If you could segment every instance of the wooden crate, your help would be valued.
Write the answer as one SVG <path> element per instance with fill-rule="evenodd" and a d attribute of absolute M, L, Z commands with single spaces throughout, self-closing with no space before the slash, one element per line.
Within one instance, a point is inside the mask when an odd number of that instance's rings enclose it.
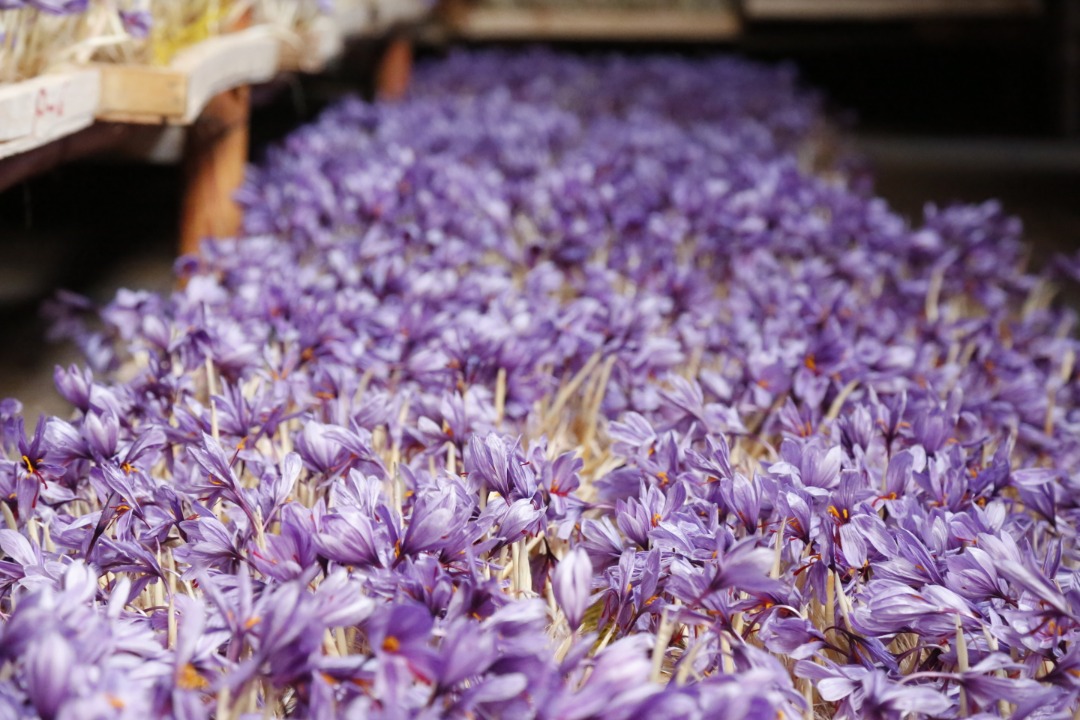
<path fill-rule="evenodd" d="M 591 40 L 693 42 L 728 40 L 738 36 L 742 28 L 738 9 L 732 3 L 725 8 L 704 10 L 676 9 L 632 9 L 552 7 L 496 7 L 453 1 L 445 9 L 444 17 L 451 32 L 462 39 L 481 41 L 515 40 L 558 41 L 587 41 Z"/>
<path fill-rule="evenodd" d="M 98 105 L 101 85 L 100 73 L 95 69 L 81 69 L 47 75 L 14 84 L 0 85 L 0 159 L 32 150 L 88 127 L 93 123 Z"/>
<path fill-rule="evenodd" d="M 101 98 L 97 119 L 114 122 L 189 125 L 195 121 L 212 98 L 234 88 L 270 80 L 278 72 L 281 42 L 268 27 L 254 27 L 249 29 L 208 39 L 180 52 L 169 66 L 159 67 L 136 65 L 98 65 L 101 72 Z"/>
<path fill-rule="evenodd" d="M 1043 10 L 1042 0 L 744 0 L 744 12 L 748 20 L 806 21 L 827 20 L 863 20 L 868 21 L 931 18 L 1003 16 L 1037 14 Z"/>
<path fill-rule="evenodd" d="M 398 25 L 416 22 L 423 19 L 428 13 L 430 5 L 422 0 L 370 0 L 373 6 L 373 14 L 375 21 L 375 28 L 378 32 L 392 29 Z"/>

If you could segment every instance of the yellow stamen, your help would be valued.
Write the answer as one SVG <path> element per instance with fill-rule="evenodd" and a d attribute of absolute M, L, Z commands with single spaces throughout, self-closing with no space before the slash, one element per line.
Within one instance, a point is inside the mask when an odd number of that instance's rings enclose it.
<path fill-rule="evenodd" d="M 209 684 L 207 680 L 202 676 L 193 664 L 188 663 L 183 666 L 179 670 L 176 682 L 178 687 L 185 690 L 194 690 L 205 689 Z"/>

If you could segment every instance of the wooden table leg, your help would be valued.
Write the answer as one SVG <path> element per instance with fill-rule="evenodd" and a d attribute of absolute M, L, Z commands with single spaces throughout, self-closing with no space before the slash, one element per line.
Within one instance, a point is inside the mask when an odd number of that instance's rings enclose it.
<path fill-rule="evenodd" d="M 390 43 L 383 55 L 378 72 L 378 81 L 377 94 L 380 99 L 389 100 L 401 99 L 407 91 L 411 77 L 413 61 L 413 44 L 409 37 L 399 34 L 391 39 Z"/>
<path fill-rule="evenodd" d="M 184 162 L 186 185 L 183 201 L 180 234 L 180 254 L 197 253 L 202 239 L 228 237 L 236 234 L 240 228 L 241 213 L 232 196 L 243 182 L 249 147 L 250 88 L 245 86 L 220 94 L 210 101 L 201 116 L 188 131 Z"/>

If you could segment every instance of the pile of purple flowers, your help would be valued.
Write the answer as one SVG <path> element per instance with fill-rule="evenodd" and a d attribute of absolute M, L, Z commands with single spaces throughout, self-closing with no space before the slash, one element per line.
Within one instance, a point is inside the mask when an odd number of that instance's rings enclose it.
<path fill-rule="evenodd" d="M 1080 419 L 1073 313 L 1054 303 L 1053 276 L 1025 273 L 1019 223 L 991 204 L 930 210 L 914 229 L 842 172 L 819 172 L 820 98 L 800 88 L 792 71 L 729 60 L 574 58 L 534 52 L 455 55 L 422 69 L 409 99 L 397 105 L 345 101 L 290 137 L 245 184 L 245 234 L 178 263 L 182 288 L 170 297 L 124 290 L 102 310 L 70 296 L 56 309 L 57 329 L 82 343 L 90 367 L 57 369 L 56 383 L 74 414 L 25 427 L 16 401 L 1 402 L 0 528 L 0 718 L 232 717 L 843 718 L 959 717 L 1072 718 L 1079 705 Z"/>

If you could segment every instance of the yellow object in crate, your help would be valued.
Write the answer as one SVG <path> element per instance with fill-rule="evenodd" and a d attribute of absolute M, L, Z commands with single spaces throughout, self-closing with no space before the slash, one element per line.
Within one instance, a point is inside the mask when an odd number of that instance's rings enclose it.
<path fill-rule="evenodd" d="M 236 16 L 237 4 L 234 0 L 203 0 L 193 3 L 177 3 L 173 0 L 166 0 L 155 4 L 154 21 L 149 46 L 151 62 L 156 65 L 167 65 L 180 50 L 230 29 Z M 177 12 L 177 5 L 188 5 Z"/>

